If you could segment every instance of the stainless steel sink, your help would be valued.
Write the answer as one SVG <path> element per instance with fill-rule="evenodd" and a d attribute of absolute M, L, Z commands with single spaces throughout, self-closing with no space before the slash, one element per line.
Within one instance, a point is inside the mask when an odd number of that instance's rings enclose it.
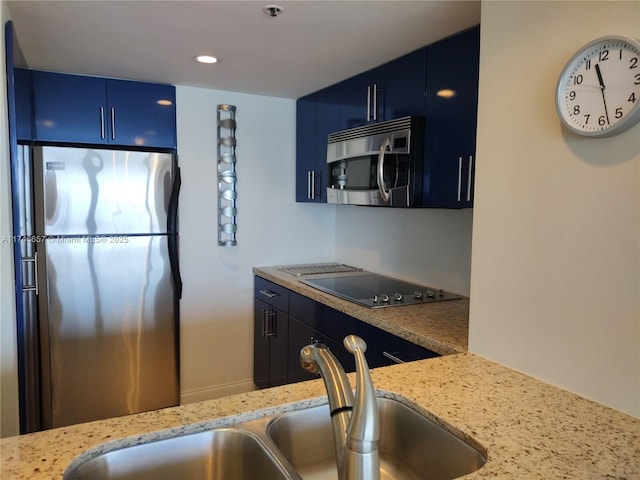
<path fill-rule="evenodd" d="M 139 480 L 143 479 L 164 480 L 184 479 L 211 480 L 281 480 L 323 480 L 338 479 L 328 405 L 322 405 L 206 431 L 159 440 L 142 440 L 143 443 L 119 448 L 117 443 L 101 445 L 79 457 L 67 468 L 62 480 Z M 400 479 L 409 480 L 420 479 L 439 480 L 456 478 L 481 468 L 486 461 L 483 454 L 417 412 L 397 401 L 385 398 L 378 398 L 380 417 L 380 455 L 382 480 Z"/>
<path fill-rule="evenodd" d="M 167 480 L 184 479 L 213 480 L 232 479 L 237 480 L 274 479 L 287 479 L 291 478 L 256 435 L 248 431 L 232 428 L 224 428 L 131 446 L 102 454 L 68 470 L 64 476 L 64 480 L 105 479 Z"/>
<path fill-rule="evenodd" d="M 438 480 L 453 479 L 475 471 L 482 467 L 486 461 L 483 454 L 430 420 L 403 404 L 390 399 L 378 398 L 380 422 L 380 438 L 379 442 L 381 479 L 397 479 L 416 480 L 421 479 Z M 338 479 L 328 405 L 283 414 L 273 420 L 268 427 L 268 435 L 304 480 Z"/>

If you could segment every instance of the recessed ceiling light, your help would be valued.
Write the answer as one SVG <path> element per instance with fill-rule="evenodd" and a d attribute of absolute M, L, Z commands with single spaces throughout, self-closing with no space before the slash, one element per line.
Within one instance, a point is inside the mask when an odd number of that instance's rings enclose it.
<path fill-rule="evenodd" d="M 218 60 L 216 57 L 207 55 L 200 55 L 195 57 L 195 60 L 198 62 L 208 64 L 213 64 L 217 62 Z"/>

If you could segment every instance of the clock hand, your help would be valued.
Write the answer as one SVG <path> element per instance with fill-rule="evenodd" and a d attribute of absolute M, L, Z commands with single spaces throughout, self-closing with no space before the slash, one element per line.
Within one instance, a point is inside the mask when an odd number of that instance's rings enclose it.
<path fill-rule="evenodd" d="M 599 64 L 595 64 L 595 68 L 598 78 L 600 84 L 600 88 L 603 100 L 604 107 L 607 124 L 610 124 L 607 107 L 604 91 L 605 87 Z"/>

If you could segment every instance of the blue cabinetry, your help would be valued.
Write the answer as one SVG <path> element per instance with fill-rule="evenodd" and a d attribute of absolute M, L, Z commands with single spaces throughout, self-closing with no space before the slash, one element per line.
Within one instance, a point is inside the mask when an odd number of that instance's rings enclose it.
<path fill-rule="evenodd" d="M 254 382 L 259 388 L 263 388 L 311 379 L 317 376 L 304 370 L 300 365 L 300 350 L 306 345 L 319 342 L 326 344 L 342 365 L 347 373 L 355 371 L 355 361 L 353 355 L 346 350 L 343 344 L 344 337 L 355 333 L 367 342 L 367 361 L 371 368 L 390 365 L 395 363 L 435 357 L 437 353 L 403 339 L 295 292 L 260 277 L 255 276 L 254 312 Z"/>
<path fill-rule="evenodd" d="M 289 322 L 288 314 L 289 290 L 259 277 L 255 277 L 254 287 L 254 382 L 257 387 L 264 388 L 280 385 L 287 383 L 288 326 Z"/>
<path fill-rule="evenodd" d="M 296 201 L 326 202 L 326 185 L 316 179 L 327 177 L 326 154 L 327 133 L 357 127 L 370 123 L 408 116 L 425 116 L 425 137 L 422 202 L 417 206 L 439 208 L 464 208 L 473 206 L 473 194 L 479 60 L 479 26 L 410 53 L 390 62 L 299 99 L 297 105 L 297 148 Z"/>
<path fill-rule="evenodd" d="M 30 69 L 14 68 L 16 113 L 16 128 L 17 140 L 21 142 L 29 142 L 33 140 L 33 113 L 32 90 L 32 75 Z"/>
<path fill-rule="evenodd" d="M 425 112 L 425 92 L 427 48 L 425 47 L 398 58 L 368 71 L 343 81 L 332 87 L 339 91 L 340 112 L 339 131 L 381 121 L 389 120 L 406 116 L 422 116 Z"/>
<path fill-rule="evenodd" d="M 302 98 L 297 101 L 296 168 L 296 202 L 305 202 L 326 203 L 327 171 L 326 151 L 328 134 L 339 130 L 339 104 L 336 90 L 328 88 Z"/>
<path fill-rule="evenodd" d="M 425 143 L 426 169 L 431 172 L 428 188 L 424 189 L 423 203 L 432 207 L 455 208 L 471 207 L 473 203 L 473 189 L 478 91 L 479 51 L 479 26 L 429 46 L 427 69 Z"/>
<path fill-rule="evenodd" d="M 38 71 L 33 71 L 34 132 L 35 140 L 41 142 L 96 144 L 176 149 L 175 102 L 175 87 L 168 85 Z"/>

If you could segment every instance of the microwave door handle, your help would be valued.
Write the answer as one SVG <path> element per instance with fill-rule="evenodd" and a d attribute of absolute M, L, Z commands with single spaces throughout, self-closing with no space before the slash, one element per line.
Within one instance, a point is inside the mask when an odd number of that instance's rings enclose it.
<path fill-rule="evenodd" d="M 389 198 L 389 193 L 385 190 L 384 181 L 384 162 L 385 152 L 387 147 L 391 148 L 391 143 L 389 138 L 386 138 L 381 147 L 378 159 L 377 182 L 381 196 L 381 197 L 384 202 L 388 202 Z"/>

